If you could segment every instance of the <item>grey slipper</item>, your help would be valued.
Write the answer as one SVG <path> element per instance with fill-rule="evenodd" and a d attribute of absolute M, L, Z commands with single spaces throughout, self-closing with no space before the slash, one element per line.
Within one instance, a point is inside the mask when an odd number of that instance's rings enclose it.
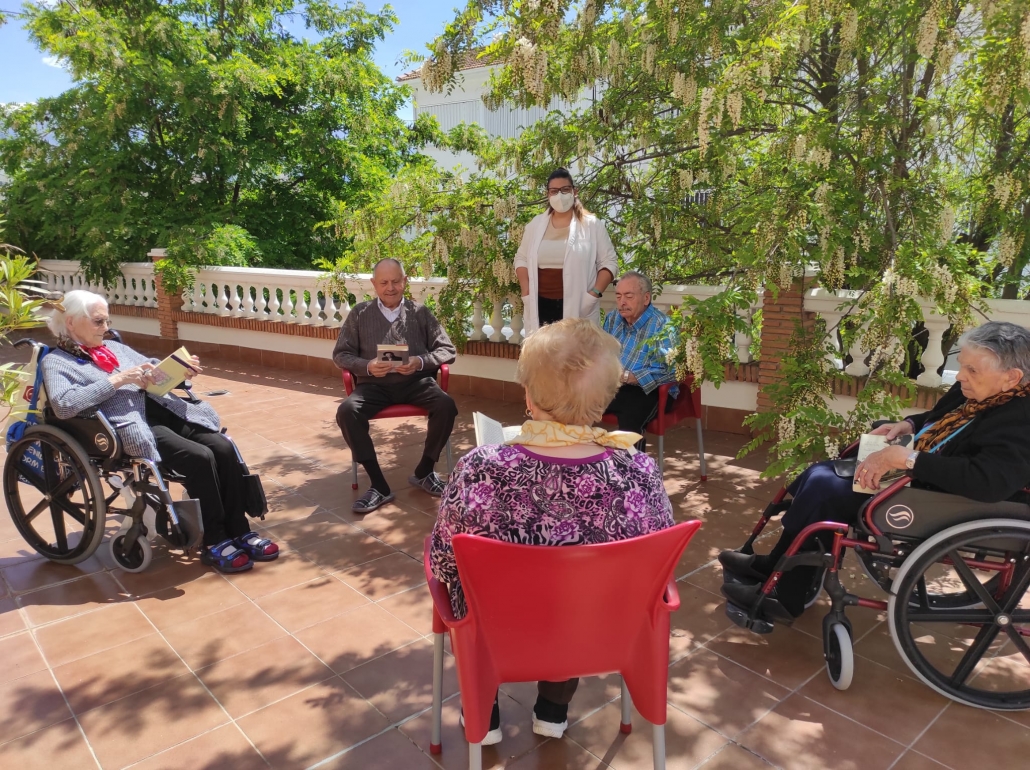
<path fill-rule="evenodd" d="M 393 500 L 395 496 L 391 493 L 384 495 L 374 488 L 369 488 L 352 506 L 352 512 L 364 514 L 373 511 L 382 505 Z"/>
<path fill-rule="evenodd" d="M 414 475 L 409 476 L 409 483 L 422 489 L 432 496 L 441 497 L 446 487 L 446 481 L 433 471 L 423 479 L 419 479 Z"/>

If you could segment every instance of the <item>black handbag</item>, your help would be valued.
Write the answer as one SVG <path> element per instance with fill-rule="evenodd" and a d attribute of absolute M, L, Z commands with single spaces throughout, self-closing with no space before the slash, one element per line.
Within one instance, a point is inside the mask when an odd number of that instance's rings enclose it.
<path fill-rule="evenodd" d="M 260 478 L 257 474 L 250 474 L 245 464 L 242 464 L 243 471 L 244 509 L 250 517 L 264 519 L 268 509 L 267 501 Z"/>

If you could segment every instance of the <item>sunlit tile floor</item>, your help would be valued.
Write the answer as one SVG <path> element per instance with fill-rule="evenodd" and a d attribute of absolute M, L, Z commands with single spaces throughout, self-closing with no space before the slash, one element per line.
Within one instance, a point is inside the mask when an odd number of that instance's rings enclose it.
<path fill-rule="evenodd" d="M 421 565 L 422 542 L 433 524 L 437 501 L 405 483 L 420 454 L 422 419 L 379 421 L 372 428 L 382 464 L 397 493 L 396 501 L 363 518 L 351 514 L 350 456 L 335 423 L 340 380 L 209 361 L 198 391 L 229 390 L 211 398 L 253 469 L 261 473 L 272 509 L 261 528 L 283 546 L 281 559 L 230 578 L 162 551 L 148 571 L 137 575 L 114 570 L 103 550 L 74 568 L 49 564 L 26 546 L 5 514 L 0 525 L 0 768 L 260 768 L 407 769 L 467 767 L 467 748 L 458 723 L 459 700 L 453 661 L 447 661 L 442 755 L 430 757 L 431 608 Z M 673 618 L 667 735 L 669 768 L 916 769 L 973 767 L 989 752 L 992 768 L 1025 768 L 1030 728 L 1026 715 L 1004 716 L 951 704 L 908 675 L 877 615 L 855 609 L 856 679 L 848 692 L 834 691 L 823 673 L 818 607 L 793 627 L 761 638 L 739 630 L 725 618 L 714 559 L 721 548 L 739 546 L 777 484 L 759 479 L 763 456 L 735 459 L 742 437 L 707 432 L 708 482 L 701 484 L 693 426 L 679 426 L 667 438 L 666 484 L 679 519 L 701 518 L 705 524 L 677 568 L 682 606 Z M 562 740 L 544 740 L 531 732 L 532 684 L 506 685 L 501 700 L 504 740 L 484 751 L 486 766 L 521 768 L 651 768 L 650 730 L 639 720 L 630 736 L 620 735 L 617 678 L 585 680 L 570 709 L 570 729 Z M 460 416 L 452 439 L 456 458 L 472 446 L 471 412 L 481 410 L 509 424 L 522 419 L 519 405 L 458 396 Z"/>

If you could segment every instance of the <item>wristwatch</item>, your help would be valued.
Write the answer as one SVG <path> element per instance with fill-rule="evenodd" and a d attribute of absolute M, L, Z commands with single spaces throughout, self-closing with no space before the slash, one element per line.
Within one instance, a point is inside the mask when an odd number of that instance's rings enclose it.
<path fill-rule="evenodd" d="M 914 469 L 915 461 L 920 452 L 916 451 L 912 451 L 908 456 L 905 461 L 905 465 L 908 470 Z"/>
<path fill-rule="evenodd" d="M 597 298 L 601 298 L 603 296 L 603 292 L 599 290 L 595 287 L 591 287 L 593 288 L 588 289 L 588 292 Z"/>
<path fill-rule="evenodd" d="M 624 383 L 628 382 L 629 375 L 629 371 L 628 370 L 624 370 L 621 377 L 621 381 Z"/>

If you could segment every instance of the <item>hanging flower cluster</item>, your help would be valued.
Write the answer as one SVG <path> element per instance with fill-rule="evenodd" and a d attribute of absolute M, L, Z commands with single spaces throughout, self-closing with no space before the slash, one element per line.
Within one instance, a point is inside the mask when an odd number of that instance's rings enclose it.
<path fill-rule="evenodd" d="M 521 77 L 527 90 L 537 102 L 544 102 L 546 94 L 546 80 L 548 56 L 546 49 L 536 45 L 523 36 L 516 43 L 512 58 L 512 66 Z"/>
<path fill-rule="evenodd" d="M 932 56 L 936 44 L 940 19 L 940 9 L 938 3 L 934 0 L 918 25 L 916 37 L 916 51 L 922 57 L 928 59 Z"/>

